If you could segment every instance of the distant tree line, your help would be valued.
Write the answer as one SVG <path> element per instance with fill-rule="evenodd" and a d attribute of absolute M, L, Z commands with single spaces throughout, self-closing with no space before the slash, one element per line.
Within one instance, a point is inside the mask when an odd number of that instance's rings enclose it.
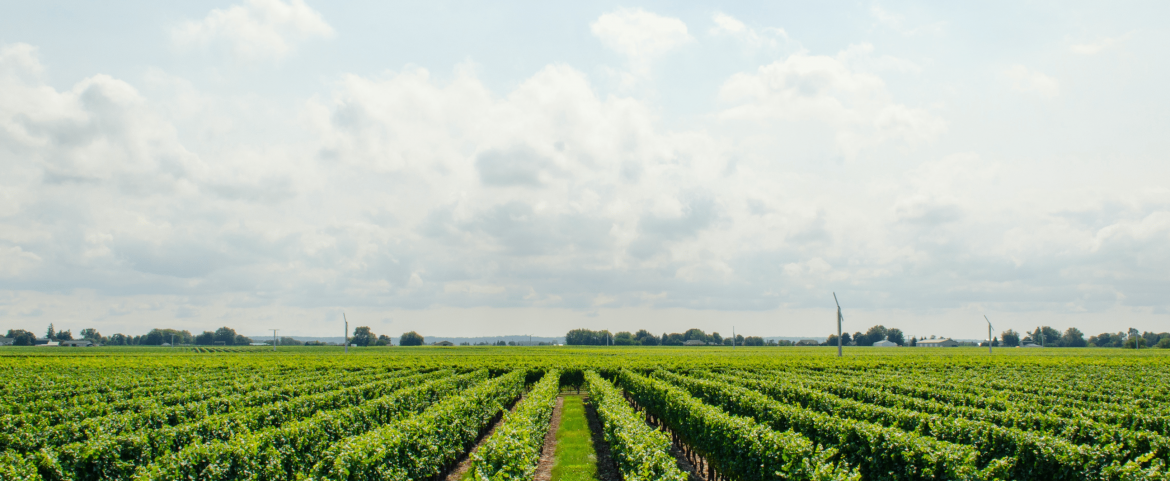
<path fill-rule="evenodd" d="M 884 340 L 892 342 L 900 346 L 906 345 L 905 335 L 899 328 L 887 328 L 882 325 L 877 325 L 870 328 L 864 333 L 856 332 L 852 335 L 846 332 L 843 332 L 840 339 L 841 345 L 854 346 L 871 346 L 875 343 Z M 835 334 L 830 334 L 823 345 L 830 346 L 838 346 L 838 336 Z"/>
<path fill-rule="evenodd" d="M 1170 348 L 1170 333 L 1160 333 L 1146 332 L 1139 334 L 1132 328 L 1130 332 L 1106 333 L 1090 337 L 1086 340 L 1082 331 L 1074 327 L 1070 327 L 1062 333 L 1049 326 L 1042 326 L 1033 331 L 1017 332 L 1011 329 L 1002 332 L 991 340 L 991 346 L 1015 347 L 1031 343 L 1048 347 L 1100 347 L 1141 348 L 1149 347 Z M 883 339 L 900 345 L 915 346 L 920 339 L 916 336 L 907 341 L 902 331 L 896 328 L 888 329 L 881 325 L 872 327 L 865 333 L 857 332 L 852 335 L 843 332 L 841 339 L 843 345 L 854 346 L 870 346 Z M 837 336 L 831 333 L 822 345 L 837 346 Z M 978 345 L 985 346 L 989 343 L 984 341 Z M 928 339 L 923 335 L 922 340 Z M 936 335 L 929 338 L 934 340 Z"/>
<path fill-rule="evenodd" d="M 153 329 L 146 334 L 135 336 L 118 333 L 108 336 L 104 336 L 94 328 L 87 328 L 80 331 L 80 340 L 87 340 L 100 345 L 122 346 L 129 345 L 158 346 L 165 343 L 207 345 L 213 345 L 220 341 L 225 345 L 248 345 L 253 341 L 249 338 L 236 334 L 234 330 L 225 327 L 213 332 L 207 331 L 200 335 L 194 337 L 188 330 L 162 329 Z M 14 338 L 14 345 L 27 346 L 34 345 L 37 338 L 34 334 L 25 330 L 9 330 L 5 337 Z M 70 330 L 57 331 L 52 323 L 48 327 L 44 338 L 53 341 L 64 341 L 75 340 Z"/>
<path fill-rule="evenodd" d="M 770 346 L 793 345 L 790 341 L 765 340 L 761 337 L 737 335 L 734 340 L 730 337 L 725 338 L 717 332 L 707 333 L 700 329 L 694 328 L 681 333 L 664 333 L 660 336 L 656 336 L 645 329 L 639 330 L 635 333 L 624 331 L 613 334 L 607 330 L 596 331 L 585 329 L 573 329 L 566 334 L 565 341 L 566 345 L 604 345 L 627 346 L 681 346 L 686 345 L 688 341 L 698 341 L 706 345 L 719 345 Z"/>

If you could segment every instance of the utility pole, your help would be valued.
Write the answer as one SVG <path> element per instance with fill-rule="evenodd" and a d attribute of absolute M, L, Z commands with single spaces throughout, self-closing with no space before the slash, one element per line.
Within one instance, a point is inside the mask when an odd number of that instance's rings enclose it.
<path fill-rule="evenodd" d="M 1040 326 L 1039 328 L 1039 325 L 1037 329 L 1038 337 L 1040 337 L 1042 347 L 1046 347 L 1045 344 L 1045 336 Z"/>
<path fill-rule="evenodd" d="M 988 324 L 988 339 L 989 355 L 993 354 L 992 349 L 992 326 L 989 320 L 985 314 L 984 317 Z"/>
<path fill-rule="evenodd" d="M 345 323 L 344 342 L 344 353 L 347 354 L 348 352 L 348 322 L 343 311 L 343 319 Z"/>
<path fill-rule="evenodd" d="M 733 343 L 733 348 L 737 347 L 736 346 L 736 339 L 735 328 L 733 325 L 733 334 L 731 338 Z"/>
<path fill-rule="evenodd" d="M 272 331 L 274 335 L 273 339 L 274 341 L 273 345 L 273 349 L 274 353 L 276 351 L 277 341 L 277 331 L 279 331 L 279 329 L 268 329 Z"/>
<path fill-rule="evenodd" d="M 837 306 L 837 316 L 838 338 L 838 357 L 842 357 L 842 349 L 843 344 L 842 337 L 842 325 L 843 317 L 839 303 L 834 291 L 833 295 L 835 302 Z"/>

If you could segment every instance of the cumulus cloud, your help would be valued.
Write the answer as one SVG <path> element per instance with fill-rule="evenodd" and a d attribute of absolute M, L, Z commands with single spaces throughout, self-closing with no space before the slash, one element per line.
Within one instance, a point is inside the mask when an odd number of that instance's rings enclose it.
<path fill-rule="evenodd" d="M 1119 37 L 1102 37 L 1092 42 L 1072 44 L 1069 48 L 1072 53 L 1089 56 L 1098 54 L 1105 50 L 1113 48 L 1129 39 L 1133 33 L 1128 33 Z"/>
<path fill-rule="evenodd" d="M 788 40 L 788 35 L 783 29 L 770 27 L 759 30 L 749 27 L 738 19 L 725 13 L 718 12 L 713 15 L 712 19 L 715 24 L 708 32 L 713 36 L 727 36 L 738 39 L 747 47 L 752 50 L 757 50 L 767 48 L 777 48 Z"/>
<path fill-rule="evenodd" d="M 493 312 L 502 312 L 485 331 L 496 333 L 518 318 L 557 311 L 557 320 L 533 319 L 531 330 L 571 327 L 607 310 L 624 311 L 631 326 L 650 318 L 721 318 L 731 312 L 824 308 L 834 289 L 858 309 L 948 309 L 979 304 L 1015 311 L 1162 307 L 1170 258 L 1170 197 L 1164 192 L 1042 190 L 1035 182 L 1053 171 L 1003 153 L 947 155 L 948 147 L 930 145 L 947 130 L 946 110 L 917 105 L 887 85 L 893 72 L 912 75 L 927 69 L 859 43 L 830 56 L 801 51 L 725 78 L 714 111 L 682 123 L 660 118 L 660 107 L 633 94 L 600 94 L 589 75 L 566 63 L 545 64 L 504 90 L 492 90 L 466 66 L 438 75 L 414 65 L 374 74 L 340 74 L 320 93 L 283 110 L 256 109 L 155 71 L 142 83 L 96 74 L 63 88 L 47 83 L 34 47 L 20 44 L 0 48 L 0 305 L 7 312 L 111 323 L 136 317 L 145 329 L 160 318 L 191 329 L 295 320 L 311 335 L 340 317 L 341 307 L 377 319 L 435 316 L 426 323 L 395 319 L 394 329 L 440 329 L 439 315 L 472 330 Z M 683 22 L 637 10 L 621 10 L 594 21 L 594 31 L 607 45 L 634 60 L 662 55 L 690 40 Z M 716 16 L 713 34 L 769 46 L 766 33 L 728 16 Z M 259 19 L 253 3 L 214 12 L 210 18 Z M 283 46 L 245 54 L 273 58 L 295 49 L 299 34 L 279 38 Z M 278 136 L 251 135 L 255 124 L 282 131 Z M 1034 90 L 1033 72 L 1023 69 L 1020 84 Z M 1076 159 L 1062 160 L 1061 168 L 1077 169 Z M 214 41 L 235 49 L 229 35 Z"/>
<path fill-rule="evenodd" d="M 213 9 L 203 20 L 186 22 L 174 28 L 171 33 L 174 41 L 178 46 L 185 48 L 197 47 L 206 48 L 214 46 L 223 47 L 239 60 L 279 59 L 292 53 L 299 44 L 314 38 L 326 38 L 332 36 L 334 30 L 320 15 L 301 0 L 248 0 L 245 4 L 232 6 L 226 9 Z"/>
<path fill-rule="evenodd" d="M 592 33 L 599 38 L 610 48 L 625 55 L 636 58 L 650 57 L 662 54 L 691 40 L 686 25 L 679 19 L 662 16 L 639 9 L 620 9 L 615 12 L 604 14 L 591 24 Z"/>
<path fill-rule="evenodd" d="M 947 24 L 945 21 L 940 21 L 916 25 L 912 26 L 908 24 L 905 15 L 889 11 L 874 3 L 870 9 L 870 13 L 879 24 L 907 36 L 913 36 L 923 34 L 937 35 L 944 32 Z"/>
<path fill-rule="evenodd" d="M 676 18 L 662 16 L 640 9 L 623 9 L 602 15 L 590 25 L 592 33 L 611 49 L 627 57 L 630 69 L 623 80 L 623 84 L 628 87 L 649 75 L 649 64 L 655 58 L 692 40 L 685 23 Z"/>
<path fill-rule="evenodd" d="M 719 118 L 730 121 L 774 121 L 806 124 L 811 121 L 823 124 L 831 130 L 841 151 L 849 156 L 855 155 L 860 149 L 890 140 L 914 144 L 930 139 L 945 131 L 945 122 L 925 109 L 909 107 L 894 101 L 878 75 L 856 67 L 855 60 L 859 58 L 858 49 L 850 48 L 834 57 L 799 53 L 761 67 L 755 72 L 737 73 L 725 82 L 719 92 L 719 99 L 726 105 Z M 862 53 L 873 48 L 863 46 Z"/>
<path fill-rule="evenodd" d="M 1057 97 L 1060 93 L 1060 87 L 1059 82 L 1055 79 L 1042 73 L 1031 70 L 1022 65 L 1015 65 L 1003 72 L 1013 83 L 1013 89 L 1022 92 L 1038 94 L 1043 97 L 1049 99 Z"/>

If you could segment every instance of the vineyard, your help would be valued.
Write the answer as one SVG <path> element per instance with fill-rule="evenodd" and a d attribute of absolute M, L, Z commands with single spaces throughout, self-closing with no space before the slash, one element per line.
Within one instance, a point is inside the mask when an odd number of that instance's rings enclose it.
<path fill-rule="evenodd" d="M 1093 480 L 1170 479 L 1170 357 L 1158 351 L 1076 350 L 1002 350 L 991 356 L 981 349 L 894 350 L 860 349 L 841 359 L 829 348 L 434 348 L 300 349 L 98 349 L 60 353 L 15 349 L 0 355 L 0 480 L 533 480 L 556 426 L 559 396 L 583 395 L 608 464 L 627 481 L 815 479 L 820 480 L 1004 479 Z"/>

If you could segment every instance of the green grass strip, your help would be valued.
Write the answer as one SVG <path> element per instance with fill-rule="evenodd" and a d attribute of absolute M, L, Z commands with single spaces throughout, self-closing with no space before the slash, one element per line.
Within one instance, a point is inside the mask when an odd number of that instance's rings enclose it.
<path fill-rule="evenodd" d="M 557 443 L 554 465 L 551 475 L 551 481 L 592 481 L 596 479 L 597 467 L 597 456 L 592 444 L 592 436 L 587 420 L 582 396 L 574 395 L 566 395 L 563 399 L 561 423 L 556 435 Z"/>

